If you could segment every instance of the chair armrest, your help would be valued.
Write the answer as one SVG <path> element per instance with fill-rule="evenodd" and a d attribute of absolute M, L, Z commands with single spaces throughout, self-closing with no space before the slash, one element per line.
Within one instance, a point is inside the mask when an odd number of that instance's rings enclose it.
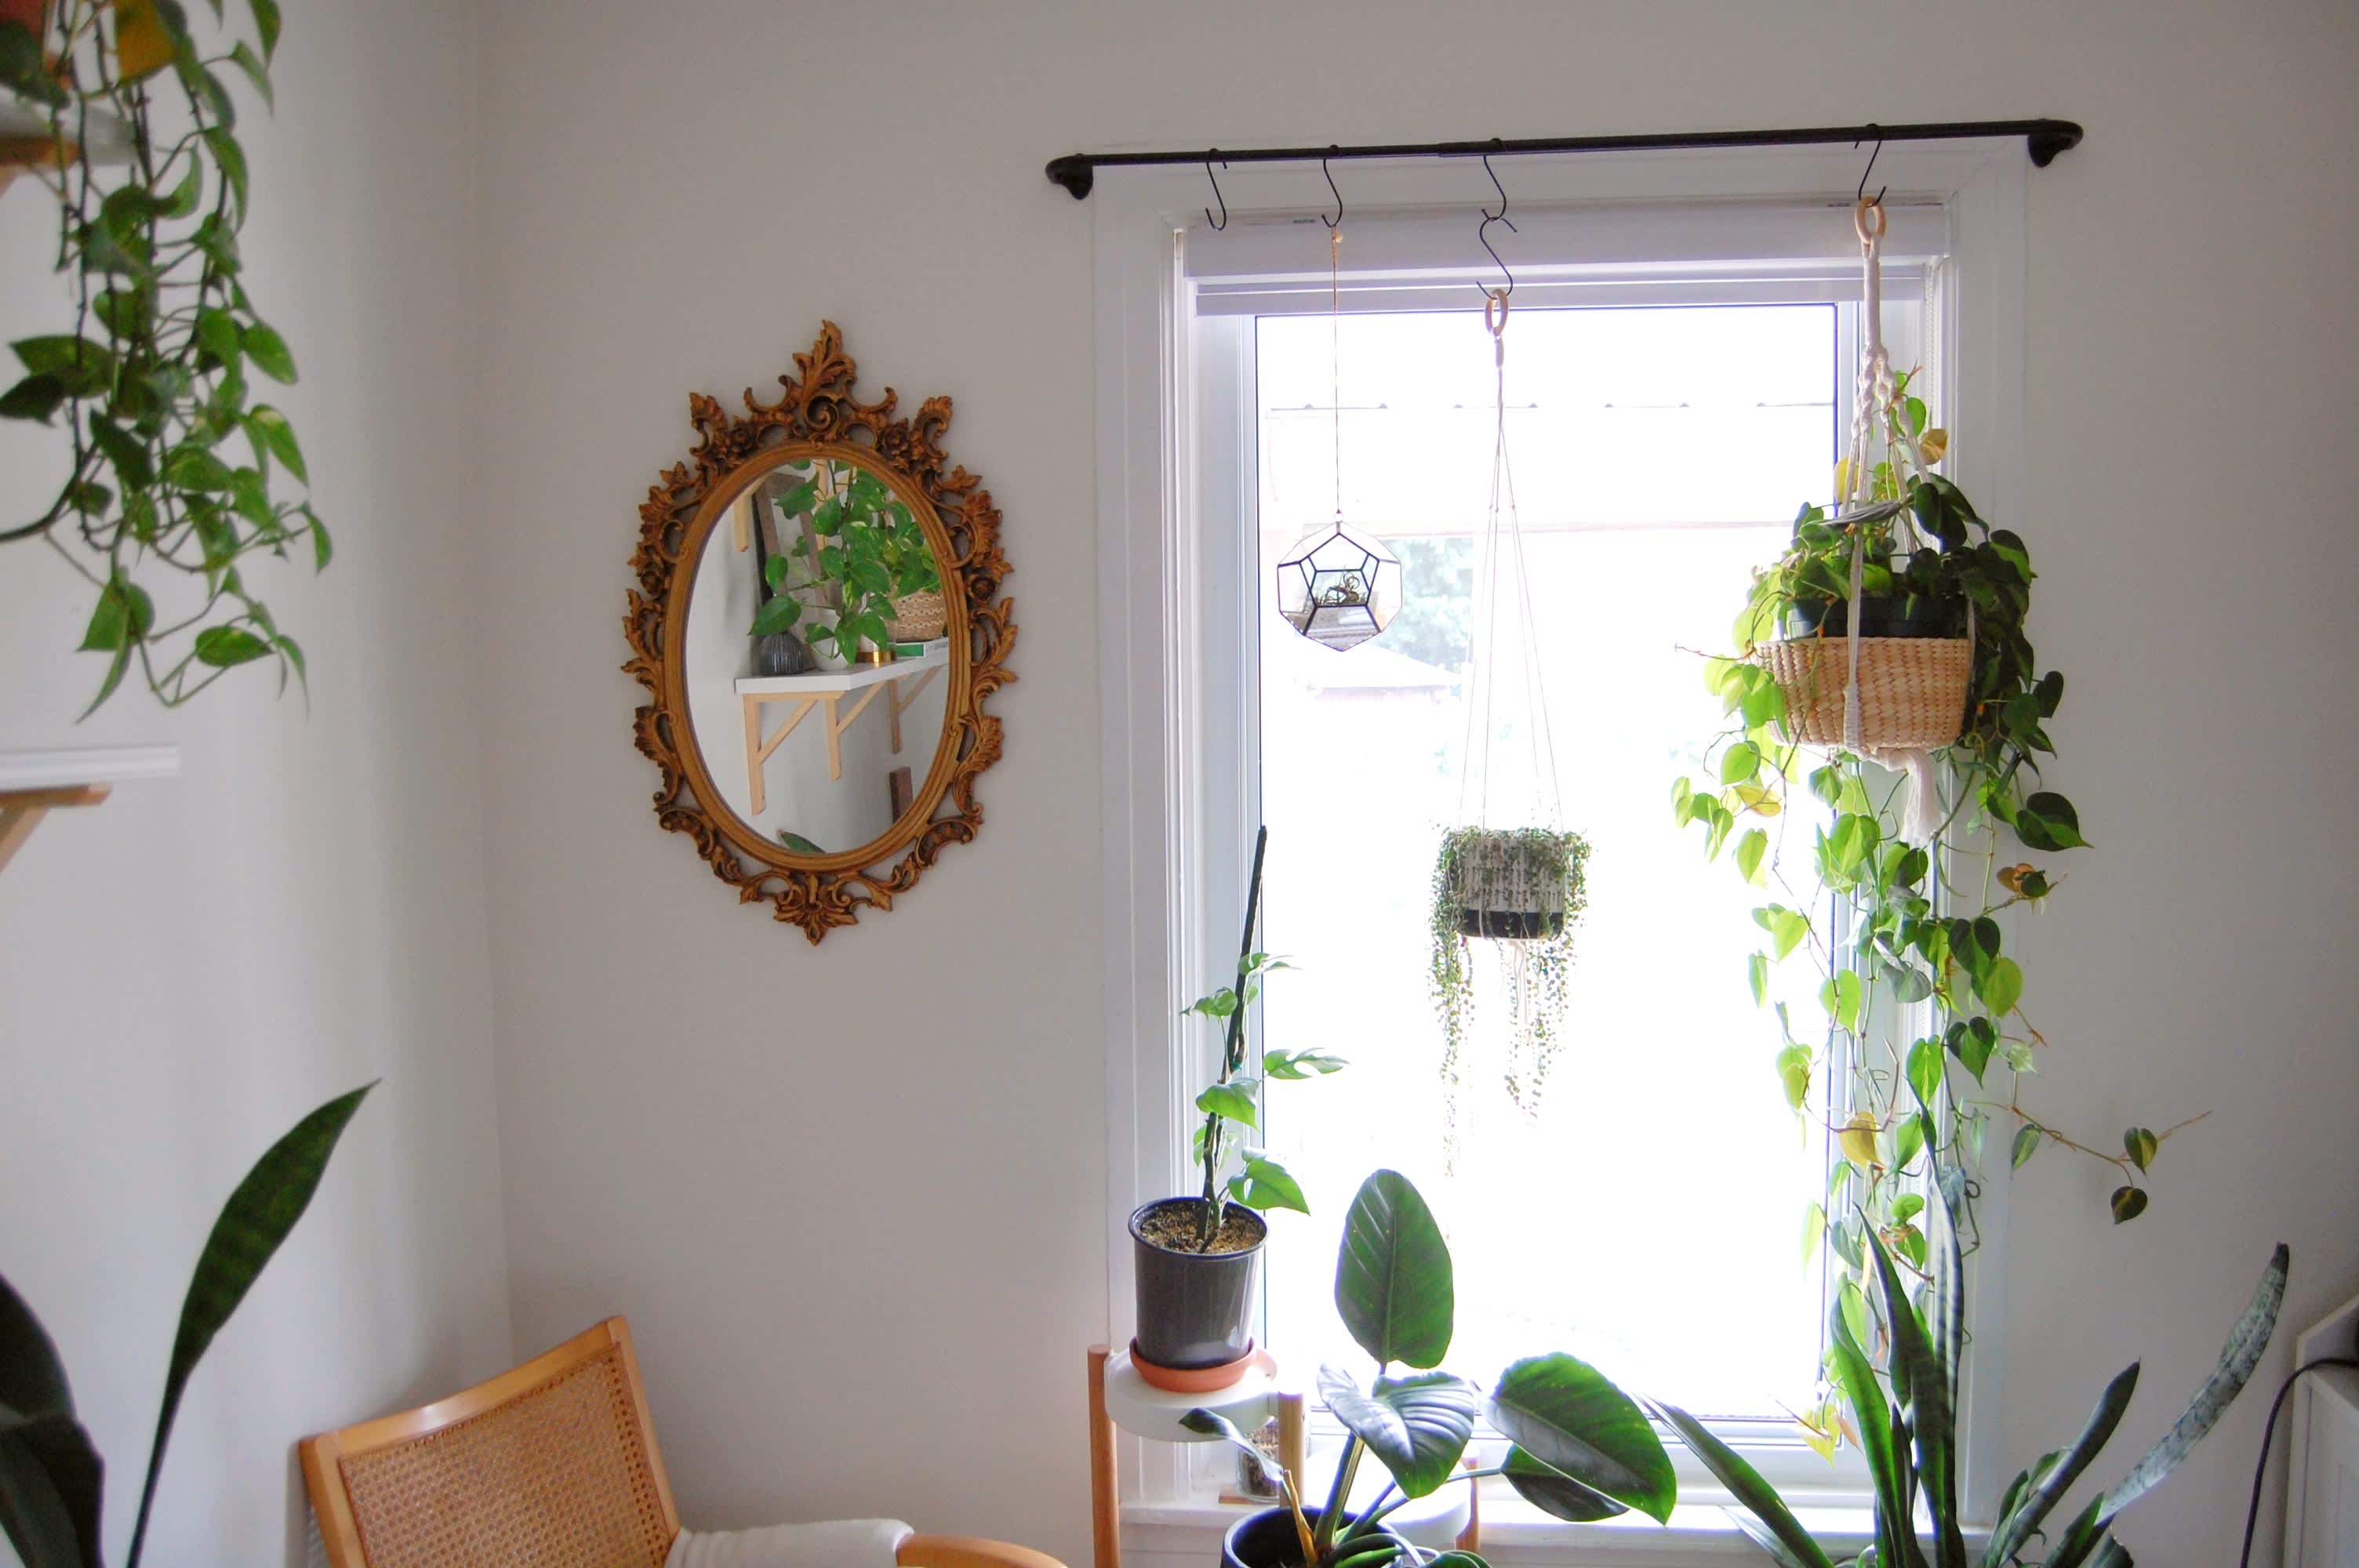
<path fill-rule="evenodd" d="M 1022 1546 L 981 1538 L 932 1534 L 913 1534 L 902 1542 L 896 1555 L 900 1568 L 1066 1568 L 1060 1561 L 1045 1553 Z"/>

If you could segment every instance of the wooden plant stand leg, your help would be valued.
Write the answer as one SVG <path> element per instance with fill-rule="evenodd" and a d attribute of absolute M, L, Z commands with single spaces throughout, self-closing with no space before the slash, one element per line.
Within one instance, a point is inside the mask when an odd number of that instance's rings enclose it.
<path fill-rule="evenodd" d="M 1116 1478 L 1114 1423 L 1108 1411 L 1105 1396 L 1105 1367 L 1112 1346 L 1100 1343 L 1088 1350 L 1089 1433 L 1094 1568 L 1120 1568 L 1121 1552 L 1116 1502 Z"/>

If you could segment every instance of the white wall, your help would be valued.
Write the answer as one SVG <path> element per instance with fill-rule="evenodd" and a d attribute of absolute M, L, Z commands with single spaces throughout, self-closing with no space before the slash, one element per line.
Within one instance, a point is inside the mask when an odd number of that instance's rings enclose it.
<path fill-rule="evenodd" d="M 253 296 L 295 347 L 305 380 L 285 394 L 340 550 L 328 574 L 259 567 L 253 579 L 310 656 L 313 700 L 275 700 L 271 676 L 249 670 L 172 716 L 128 688 L 77 730 L 103 661 L 72 653 L 89 607 L 61 564 L 36 545 L 9 547 L 0 580 L 0 748 L 172 741 L 183 751 L 179 779 L 125 784 L 99 809 L 50 815 L 0 880 L 0 1050 L 8 1110 L 0 1157 L 0 1266 L 51 1326 L 108 1465 L 110 1562 L 126 1551 L 157 1400 L 190 1268 L 223 1201 L 252 1161 L 304 1111 L 358 1082 L 384 1079 L 350 1129 L 312 1207 L 190 1383 L 166 1467 L 147 1561 L 190 1564 L 299 1562 L 307 1523 L 290 1446 L 299 1435 L 429 1399 L 505 1365 L 509 1347 L 492 1093 L 481 798 L 473 693 L 477 643 L 463 587 L 473 546 L 473 11 L 458 0 L 391 6 L 317 1 L 288 9 L 277 119 L 246 121 L 256 200 L 245 245 Z M 0 325 L 8 338 L 54 329 L 49 266 L 55 206 L 28 182 L 0 201 Z M 0 456 L 0 510 L 26 515 L 50 448 L 15 428 Z"/>
<path fill-rule="evenodd" d="M 2118 1231 L 2103 1223 L 2104 1170 L 2044 1154 L 2015 1204 L 2006 1448 L 2020 1460 L 2071 1435 L 2104 1377 L 2135 1355 L 2149 1372 L 2121 1458 L 2161 1429 L 2210 1358 L 2274 1238 L 2295 1245 L 2294 1322 L 2354 1282 L 2359 1065 L 2337 980 L 2359 881 L 2340 820 L 2354 763 L 2347 600 L 2359 557 L 2343 475 L 2354 212 L 2354 16 L 2346 1 L 1788 5 L 1093 3 L 843 6 L 713 0 L 691 7 L 507 0 L 484 8 L 484 372 L 494 427 L 477 537 L 507 1232 L 518 1349 L 538 1348 L 609 1310 L 632 1312 L 682 1508 L 705 1526 L 870 1508 L 1086 1554 L 1080 1346 L 1105 1328 L 1098 941 L 1089 211 L 1042 180 L 1047 157 L 1075 149 L 2054 114 L 2083 120 L 2090 141 L 2030 181 L 2030 440 L 2043 653 L 2072 676 L 2056 773 L 2098 843 L 2030 934 L 2033 1015 L 2051 1043 L 2044 1109 L 2077 1127 L 2213 1114 L 2168 1148 L 2151 1216 Z M 685 395 L 766 386 L 828 316 L 842 323 L 869 384 L 957 398 L 950 445 L 1003 505 L 1019 622 L 1006 761 L 981 782 L 989 820 L 893 912 L 813 949 L 736 903 L 650 816 L 617 626 L 640 496 L 689 446 Z M 2125 1530 L 2144 1563 L 2223 1561 L 2263 1413 L 2255 1399 Z"/>

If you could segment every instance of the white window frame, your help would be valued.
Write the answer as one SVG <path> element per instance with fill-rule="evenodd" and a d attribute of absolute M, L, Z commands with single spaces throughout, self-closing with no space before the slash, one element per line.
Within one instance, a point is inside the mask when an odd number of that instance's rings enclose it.
<path fill-rule="evenodd" d="M 1241 335 L 1195 332 L 1197 315 L 1254 308 L 1254 290 L 1305 287 L 1303 231 L 1288 221 L 1325 206 L 1325 185 L 1308 166 L 1256 165 L 1223 172 L 1230 230 L 1210 233 L 1201 169 L 1110 169 L 1093 192 L 1097 528 L 1107 1051 L 1107 1326 L 1112 1342 L 1125 1342 L 1134 1314 L 1128 1215 L 1138 1204 L 1190 1188 L 1183 1152 L 1204 1042 L 1180 1025 L 1179 1010 L 1228 964 L 1255 792 L 1242 736 L 1255 722 L 1256 682 L 1240 667 L 1259 589 L 1244 541 L 1210 536 L 1210 520 L 1251 518 L 1253 430 L 1204 438 L 1208 409 L 1234 419 L 1239 398 L 1207 398 L 1205 384 L 1237 373 L 1199 356 L 1234 351 Z M 1959 434 L 1950 466 L 1990 516 L 2021 516 L 2026 186 L 2029 166 L 2019 139 L 1886 146 L 1877 168 L 1890 203 L 1934 206 L 1944 230 L 1931 343 L 1946 421 Z M 1551 245 L 1578 242 L 1603 259 L 1643 260 L 1651 236 L 1680 235 L 1691 256 L 1726 203 L 1825 203 L 1827 236 L 1802 261 L 1844 260 L 1844 219 L 1863 156 L 1847 149 L 1771 149 L 1510 158 L 1498 163 L 1521 231 L 1512 255 L 1566 254 Z M 1336 172 L 1353 211 L 1385 215 L 1400 289 L 1354 295 L 1362 308 L 1412 308 L 1440 286 L 1471 290 L 1474 271 L 1440 261 L 1450 231 L 1471 237 L 1476 201 L 1495 198 L 1474 161 L 1353 162 Z M 1964 1373 L 1962 1491 L 1972 1519 L 1996 1505 L 2006 1208 L 2004 1178 L 1984 1183 L 1977 1214 L 1983 1242 L 1969 1281 L 1971 1321 L 1980 1325 Z M 1172 1529 L 1216 1529 L 1223 1510 L 1193 1510 L 1186 1450 L 1123 1437 L 1124 1519 L 1173 1546 Z M 1636 1544 L 1620 1528 L 1486 1520 L 1485 1541 L 1535 1560 L 1575 1561 L 1603 1529 L 1625 1549 Z M 1726 1532 L 1683 1466 L 1680 1526 L 1657 1542 L 1674 1563 L 1684 1541 L 1712 1561 Z M 1561 304 L 1597 297 L 1578 279 L 1518 272 L 1518 297 Z M 1236 261 L 1214 288 L 1189 276 L 1189 246 L 1220 244 Z M 1245 494 L 1244 508 L 1198 504 L 1214 491 Z M 1266 283 L 1254 280 L 1252 255 L 1271 257 Z"/>

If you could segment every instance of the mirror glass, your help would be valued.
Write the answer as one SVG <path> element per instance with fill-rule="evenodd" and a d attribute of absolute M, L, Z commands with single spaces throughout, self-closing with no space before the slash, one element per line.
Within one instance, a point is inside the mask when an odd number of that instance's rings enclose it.
<path fill-rule="evenodd" d="M 879 839 L 907 810 L 932 768 L 945 735 L 950 652 L 940 567 L 907 495 L 859 449 L 833 447 L 790 458 L 746 481 L 718 514 L 700 553 L 681 651 L 694 745 L 723 802 L 744 822 L 790 857 L 840 854 Z"/>

